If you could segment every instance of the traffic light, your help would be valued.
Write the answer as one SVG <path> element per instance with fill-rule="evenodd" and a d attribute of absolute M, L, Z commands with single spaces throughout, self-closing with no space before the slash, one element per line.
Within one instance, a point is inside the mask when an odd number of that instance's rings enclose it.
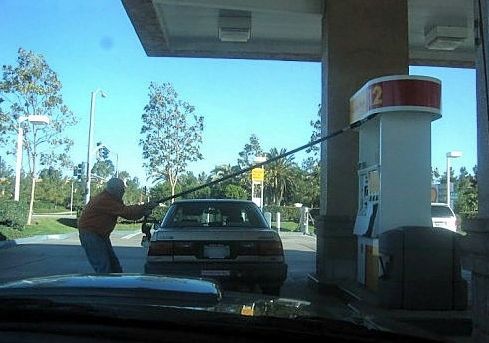
<path fill-rule="evenodd" d="M 108 157 L 109 152 L 108 148 L 104 147 L 100 149 L 101 154 L 101 158 L 105 160 L 109 158 Z"/>
<path fill-rule="evenodd" d="M 103 159 L 104 160 L 108 159 L 109 151 L 110 153 L 109 149 L 100 142 L 98 142 L 96 143 L 97 147 L 97 154 L 99 159 Z"/>
<path fill-rule="evenodd" d="M 78 178 L 78 180 L 81 180 L 82 178 L 84 168 L 85 164 L 86 163 L 79 163 L 78 165 L 74 167 L 74 169 L 73 176 Z"/>

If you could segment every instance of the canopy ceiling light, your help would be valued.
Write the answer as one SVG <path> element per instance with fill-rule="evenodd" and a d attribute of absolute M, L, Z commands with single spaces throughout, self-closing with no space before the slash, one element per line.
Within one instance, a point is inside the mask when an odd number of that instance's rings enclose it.
<path fill-rule="evenodd" d="M 251 36 L 251 13 L 247 11 L 229 11 L 221 10 L 219 16 L 218 33 L 220 42 L 248 42 Z"/>
<path fill-rule="evenodd" d="M 433 50 L 438 50 L 453 51 L 463 43 L 467 38 L 467 28 L 463 27 L 445 26 L 435 26 L 425 34 L 425 44 L 428 49 Z"/>

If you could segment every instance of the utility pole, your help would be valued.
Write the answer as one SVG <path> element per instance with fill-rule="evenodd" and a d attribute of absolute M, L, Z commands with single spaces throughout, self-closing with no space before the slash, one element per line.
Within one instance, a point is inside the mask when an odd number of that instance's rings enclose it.
<path fill-rule="evenodd" d="M 70 208 L 70 214 L 73 215 L 73 205 L 74 189 L 74 181 L 75 180 L 71 179 L 71 191 Z"/>

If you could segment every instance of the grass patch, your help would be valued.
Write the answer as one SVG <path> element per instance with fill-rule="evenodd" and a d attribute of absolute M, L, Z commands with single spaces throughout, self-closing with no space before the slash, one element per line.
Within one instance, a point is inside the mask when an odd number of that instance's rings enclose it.
<path fill-rule="evenodd" d="M 292 232 L 299 231 L 298 227 L 298 223 L 294 222 L 281 222 L 281 231 L 285 231 Z M 273 222 L 272 220 L 272 227 L 276 228 L 276 222 Z"/>
<path fill-rule="evenodd" d="M 33 218 L 32 224 L 25 227 L 24 229 L 20 230 L 11 229 L 11 228 L 0 227 L 0 234 L 2 235 L 2 239 L 13 239 L 29 237 L 37 235 L 59 234 L 76 232 L 76 227 L 70 226 L 71 225 L 76 225 L 76 220 L 71 221 L 67 218 L 54 218 L 50 217 L 48 218 Z"/>
<path fill-rule="evenodd" d="M 71 210 L 60 207 L 60 208 L 53 209 L 55 208 L 43 208 L 35 209 L 32 211 L 36 214 L 56 213 L 64 213 L 71 212 L 69 211 Z M 76 213 L 76 211 L 72 211 L 75 213 Z"/>
<path fill-rule="evenodd" d="M 115 230 L 126 231 L 133 231 L 141 228 L 141 223 L 118 223 L 115 228 Z"/>
<path fill-rule="evenodd" d="M 7 227 L 0 226 L 0 240 L 7 240 L 31 237 L 37 235 L 45 235 L 56 234 L 73 233 L 77 232 L 77 220 L 74 218 L 39 217 L 38 217 L 32 219 L 32 224 L 27 226 L 22 230 L 18 230 Z M 118 223 L 115 228 L 115 230 L 126 231 L 133 231 L 141 228 L 141 223 Z"/>

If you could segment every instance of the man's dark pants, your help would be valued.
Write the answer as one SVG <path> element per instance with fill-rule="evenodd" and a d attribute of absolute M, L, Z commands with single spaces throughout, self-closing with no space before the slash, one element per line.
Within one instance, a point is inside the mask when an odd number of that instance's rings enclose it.
<path fill-rule="evenodd" d="M 85 251 L 89 262 L 97 274 L 98 273 L 122 273 L 123 271 L 119 261 L 112 246 L 109 235 L 104 237 L 92 232 L 80 229 L 79 232 L 79 236 L 81 244 Z"/>

